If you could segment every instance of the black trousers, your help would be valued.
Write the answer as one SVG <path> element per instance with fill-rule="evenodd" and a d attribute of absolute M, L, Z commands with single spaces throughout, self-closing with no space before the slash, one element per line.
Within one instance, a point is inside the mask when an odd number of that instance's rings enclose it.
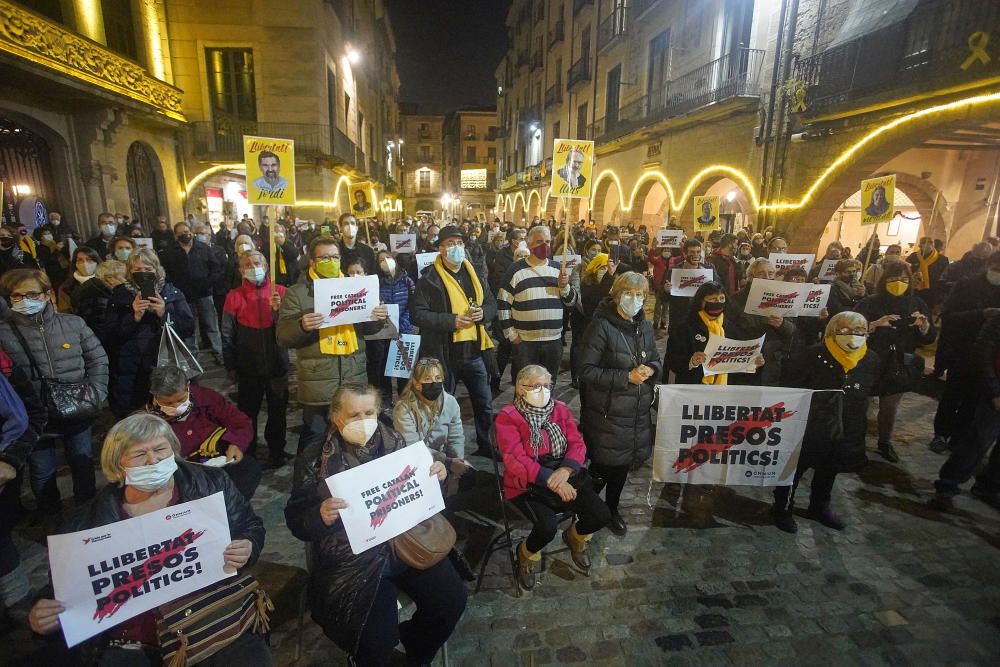
<path fill-rule="evenodd" d="M 1000 433 L 1000 412 L 994 406 L 990 396 L 981 396 L 976 404 L 973 418 L 963 429 L 954 436 L 950 456 L 939 471 L 939 479 L 935 481 L 935 488 L 939 493 L 957 494 L 961 485 L 970 479 L 992 446 L 992 453 L 986 467 L 979 473 L 975 485 L 978 491 L 989 493 L 1000 493 L 1000 448 L 997 444 Z"/>
<path fill-rule="evenodd" d="M 934 419 L 934 434 L 950 438 L 966 424 L 971 422 L 980 392 L 978 378 L 970 377 L 968 373 L 959 372 L 956 368 L 951 368 L 937 407 Z"/>
<path fill-rule="evenodd" d="M 449 559 L 445 558 L 427 570 L 418 570 L 403 566 L 401 571 L 383 577 L 377 590 L 354 657 L 357 665 L 365 667 L 383 667 L 389 664 L 396 644 L 402 641 L 406 651 L 407 661 L 413 664 L 429 664 L 454 630 L 466 606 L 467 594 L 465 587 Z M 404 591 L 415 603 L 416 611 L 410 620 L 399 624 L 397 606 L 398 590 Z"/>
<path fill-rule="evenodd" d="M 556 510 L 546 502 L 538 498 L 529 491 L 512 500 L 533 524 L 532 530 L 526 540 L 526 548 L 533 553 L 539 552 L 554 539 L 558 529 Z M 582 535 L 592 534 L 604 527 L 611 520 L 611 511 L 592 488 L 585 487 L 578 490 L 576 498 L 565 504 L 566 509 L 572 510 L 577 516 L 576 531 Z"/>
<path fill-rule="evenodd" d="M 612 514 L 618 513 L 618 507 L 621 495 L 625 485 L 630 467 L 629 465 L 616 466 L 601 464 L 593 460 L 589 467 L 590 472 L 594 475 L 600 476 L 605 482 L 605 502 Z"/>
<path fill-rule="evenodd" d="M 265 437 L 271 458 L 276 459 L 284 453 L 286 443 L 287 415 L 289 397 L 288 376 L 284 375 L 276 378 L 239 377 L 237 407 L 252 420 L 254 438 L 247 453 L 257 457 L 258 417 L 265 396 L 268 404 L 268 416 L 265 428 Z"/>
<path fill-rule="evenodd" d="M 537 363 L 545 368 L 550 374 L 554 385 L 558 375 L 562 354 L 562 344 L 559 338 L 551 341 L 524 341 L 519 344 L 512 346 L 512 376 L 515 382 L 518 374 L 523 367 Z"/>
<path fill-rule="evenodd" d="M 831 468 L 821 467 L 815 468 L 810 490 L 810 509 L 820 509 L 829 505 L 837 472 Z M 802 477 L 809 467 L 800 465 L 796 471 L 793 484 L 789 486 L 776 486 L 773 492 L 776 510 L 780 512 L 791 513 L 794 506 L 794 496 L 798 485 Z"/>

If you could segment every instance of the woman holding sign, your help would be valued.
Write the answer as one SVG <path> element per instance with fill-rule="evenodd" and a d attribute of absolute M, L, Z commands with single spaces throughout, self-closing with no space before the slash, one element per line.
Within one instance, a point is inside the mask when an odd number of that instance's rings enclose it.
<path fill-rule="evenodd" d="M 397 560 L 388 541 L 354 555 L 339 511 L 348 507 L 344 499 L 332 497 L 325 478 L 369 462 L 406 447 L 403 436 L 376 419 L 381 411 L 379 390 L 366 384 L 342 384 L 333 394 L 330 409 L 330 427 L 325 434 L 311 440 L 296 461 L 291 495 L 285 509 L 286 523 L 294 536 L 307 542 L 310 565 L 308 595 L 313 618 L 324 630 L 325 634 L 352 657 L 355 665 L 388 666 L 396 645 L 402 640 L 409 664 L 430 664 L 453 630 L 465 609 L 466 590 L 448 557 L 421 571 Z M 402 590 L 416 603 L 417 609 L 411 620 L 400 624 L 397 611 L 397 590 Z M 448 476 L 443 462 L 435 461 L 428 472 L 442 481 Z"/>

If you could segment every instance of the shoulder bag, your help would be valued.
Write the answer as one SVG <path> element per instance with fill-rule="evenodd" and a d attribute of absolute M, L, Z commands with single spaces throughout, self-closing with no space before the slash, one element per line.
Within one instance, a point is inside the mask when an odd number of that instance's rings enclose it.
<path fill-rule="evenodd" d="M 439 513 L 423 521 L 389 541 L 393 555 L 401 562 L 417 570 L 426 570 L 444 559 L 456 544 L 456 533 L 449 521 Z"/>
<path fill-rule="evenodd" d="M 41 383 L 41 398 L 48 411 L 50 422 L 54 425 L 64 425 L 81 423 L 95 420 L 99 416 L 101 402 L 96 387 L 88 382 L 72 382 L 45 377 L 35 359 L 26 340 L 16 324 L 11 321 L 11 327 L 24 351 L 29 361 L 33 373 Z"/>

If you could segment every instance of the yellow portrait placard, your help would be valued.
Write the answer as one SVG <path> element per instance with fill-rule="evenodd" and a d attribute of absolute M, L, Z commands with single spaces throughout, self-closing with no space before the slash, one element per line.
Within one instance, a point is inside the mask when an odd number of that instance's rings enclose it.
<path fill-rule="evenodd" d="M 375 206 L 378 204 L 373 182 L 367 181 L 354 183 L 349 185 L 350 207 L 350 212 L 356 216 L 361 217 L 373 217 L 377 215 Z"/>
<path fill-rule="evenodd" d="M 894 209 L 896 174 L 864 180 L 861 185 L 861 225 L 868 225 L 886 222 L 892 219 L 894 214 Z"/>
<path fill-rule="evenodd" d="M 721 223 L 719 217 L 720 197 L 716 195 L 706 196 L 694 196 L 694 232 L 703 232 L 715 230 L 721 228 Z"/>
<path fill-rule="evenodd" d="M 244 136 L 244 154 L 246 170 L 248 203 L 252 205 L 292 205 L 296 204 L 294 145 L 294 140 L 248 136 Z"/>
<path fill-rule="evenodd" d="M 551 196 L 569 198 L 590 198 L 593 186 L 594 142 L 590 141 L 563 139 L 555 139 L 553 153 L 553 163 L 551 187 Z"/>

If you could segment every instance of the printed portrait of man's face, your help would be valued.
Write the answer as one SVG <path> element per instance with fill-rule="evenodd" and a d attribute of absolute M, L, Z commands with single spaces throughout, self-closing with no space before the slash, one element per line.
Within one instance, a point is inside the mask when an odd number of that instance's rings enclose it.
<path fill-rule="evenodd" d="M 703 217 L 710 217 L 712 214 L 712 203 L 709 201 L 704 201 L 701 206 Z"/>
<path fill-rule="evenodd" d="M 567 157 L 566 167 L 569 172 L 575 173 L 579 173 L 582 168 L 584 160 L 584 157 L 582 153 L 574 150 L 569 153 Z"/>
<path fill-rule="evenodd" d="M 275 156 L 268 156 L 260 159 L 259 164 L 260 169 L 263 176 L 267 182 L 273 184 L 277 183 L 279 179 L 280 165 L 279 159 Z"/>

